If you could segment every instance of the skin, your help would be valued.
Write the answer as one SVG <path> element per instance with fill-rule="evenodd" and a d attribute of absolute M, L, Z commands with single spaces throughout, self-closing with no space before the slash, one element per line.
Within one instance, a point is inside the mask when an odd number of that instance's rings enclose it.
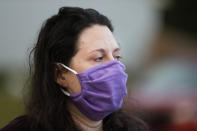
<path fill-rule="evenodd" d="M 98 25 L 94 25 L 92 26 L 87 28 L 83 30 L 79 36 L 78 43 L 77 41 L 78 49 L 78 50 L 76 54 L 71 60 L 69 67 L 79 73 L 97 65 L 117 59 L 119 60 L 121 58 L 120 53 L 120 49 L 112 33 L 107 26 Z M 58 76 L 56 82 L 66 89 L 69 93 L 74 94 L 78 93 L 82 90 L 81 89 L 78 79 L 75 74 L 70 71 L 64 71 L 68 69 L 63 68 L 61 65 L 58 65 L 58 68 L 61 68 L 61 70 L 65 70 L 59 75 Z"/>
<path fill-rule="evenodd" d="M 77 42 L 78 49 L 77 53 L 73 56 L 69 65 L 66 66 L 68 66 L 72 69 L 79 73 L 84 71 L 90 68 L 103 63 L 111 61 L 115 59 L 119 60 L 121 58 L 120 53 L 120 49 L 112 33 L 107 26 L 95 25 L 92 26 L 87 28 L 82 31 Z M 81 89 L 77 76 L 73 73 L 64 68 L 63 68 L 61 64 L 57 64 L 57 68 L 61 73 L 57 75 L 56 76 L 56 82 L 66 89 L 70 94 L 74 94 L 78 93 L 82 90 Z M 71 101 L 68 101 L 68 107 L 72 114 L 73 111 L 75 115 L 72 115 L 73 119 L 76 120 L 80 120 L 83 125 L 92 125 L 89 127 L 94 127 L 97 125 L 102 125 L 102 120 L 98 121 L 93 121 L 88 118 L 79 111 Z M 102 130 L 102 126 L 100 126 L 98 130 Z M 77 116 L 78 118 L 75 117 Z"/>

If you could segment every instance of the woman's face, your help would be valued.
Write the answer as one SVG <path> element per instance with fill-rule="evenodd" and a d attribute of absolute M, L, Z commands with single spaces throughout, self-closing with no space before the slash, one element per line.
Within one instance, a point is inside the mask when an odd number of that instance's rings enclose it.
<path fill-rule="evenodd" d="M 89 27 L 82 31 L 77 42 L 78 46 L 78 50 L 76 54 L 71 60 L 69 67 L 78 72 L 79 73 L 84 71 L 94 66 L 120 58 L 120 49 L 112 33 L 107 26 L 98 25 L 94 25 L 90 27 Z M 81 90 L 79 82 L 76 76 L 76 75 L 69 71 L 62 73 L 61 77 L 58 77 L 57 82 L 64 87 L 72 94 L 79 93 Z"/>

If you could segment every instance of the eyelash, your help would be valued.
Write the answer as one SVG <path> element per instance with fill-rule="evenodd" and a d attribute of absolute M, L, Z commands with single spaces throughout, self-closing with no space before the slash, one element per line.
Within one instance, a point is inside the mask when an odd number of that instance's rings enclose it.
<path fill-rule="evenodd" d="M 122 59 L 122 57 L 120 56 L 116 56 L 117 61 L 118 60 Z"/>
<path fill-rule="evenodd" d="M 98 57 L 94 60 L 97 62 L 101 62 L 99 61 L 103 60 L 104 57 Z"/>
<path fill-rule="evenodd" d="M 97 62 L 98 62 L 102 61 L 104 57 L 99 57 L 94 60 Z M 114 57 L 118 60 L 123 59 L 121 58 L 123 57 L 119 56 Z"/>

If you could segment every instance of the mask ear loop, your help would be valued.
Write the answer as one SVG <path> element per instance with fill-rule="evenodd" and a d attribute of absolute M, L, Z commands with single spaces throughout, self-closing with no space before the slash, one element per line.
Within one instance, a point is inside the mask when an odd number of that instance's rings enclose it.
<path fill-rule="evenodd" d="M 60 87 L 60 89 L 66 96 L 70 96 L 70 93 L 69 93 Z"/>
<path fill-rule="evenodd" d="M 59 64 L 70 71 L 75 74 L 79 74 L 74 70 L 61 63 L 59 63 Z M 67 96 L 70 96 L 70 93 L 69 93 L 62 88 L 60 88 L 63 93 Z"/>
<path fill-rule="evenodd" d="M 67 69 L 75 74 L 79 74 L 74 70 L 61 63 L 60 64 L 60 65 Z"/>

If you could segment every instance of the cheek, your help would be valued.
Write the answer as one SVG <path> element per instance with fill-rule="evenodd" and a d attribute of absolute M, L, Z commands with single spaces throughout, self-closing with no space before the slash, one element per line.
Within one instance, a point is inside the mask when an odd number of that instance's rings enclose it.
<path fill-rule="evenodd" d="M 87 57 L 87 54 L 80 53 L 78 54 L 72 58 L 70 65 L 70 67 L 79 73 L 84 71 L 94 66 L 96 66 L 96 64 L 93 60 L 93 58 L 91 58 Z"/>
<path fill-rule="evenodd" d="M 77 71 L 79 73 L 84 71 L 94 66 L 91 62 L 90 60 L 82 59 L 74 63 L 73 64 L 73 69 Z"/>

